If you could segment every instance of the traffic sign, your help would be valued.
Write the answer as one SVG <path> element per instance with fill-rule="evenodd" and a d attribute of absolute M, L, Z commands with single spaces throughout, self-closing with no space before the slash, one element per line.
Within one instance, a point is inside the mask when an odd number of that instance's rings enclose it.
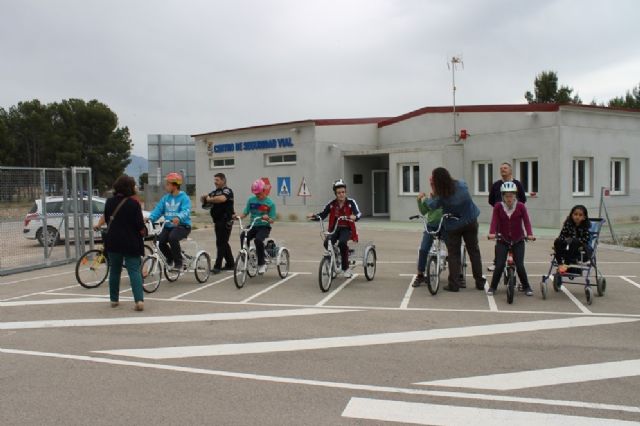
<path fill-rule="evenodd" d="M 290 197 L 291 195 L 291 190 L 290 192 L 291 184 L 291 178 L 289 177 L 277 177 L 277 185 L 278 191 L 277 195 L 283 197 Z"/>
<path fill-rule="evenodd" d="M 304 176 L 301 181 L 300 186 L 297 195 L 301 197 L 310 197 L 311 193 L 308 186 L 306 182 L 306 178 Z"/>

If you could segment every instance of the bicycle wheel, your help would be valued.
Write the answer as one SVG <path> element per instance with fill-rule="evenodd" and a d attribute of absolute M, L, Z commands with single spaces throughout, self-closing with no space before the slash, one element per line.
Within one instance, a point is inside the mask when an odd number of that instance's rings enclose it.
<path fill-rule="evenodd" d="M 247 272 L 248 276 L 252 278 L 256 276 L 257 274 L 258 267 L 258 263 L 257 256 L 255 248 L 251 248 L 249 251 L 248 255 Z"/>
<path fill-rule="evenodd" d="M 176 270 L 166 265 L 164 267 L 164 274 L 166 278 L 169 282 L 175 282 L 179 277 L 182 271 Z"/>
<path fill-rule="evenodd" d="M 237 257 L 235 262 L 234 273 L 234 282 L 237 288 L 240 289 L 243 287 L 247 279 L 247 275 L 246 254 L 244 253 L 239 253 Z"/>
<path fill-rule="evenodd" d="M 319 282 L 319 286 L 322 292 L 326 292 L 330 289 L 333 276 L 333 272 L 331 266 L 331 258 L 328 256 L 324 256 L 320 263 L 318 276 Z"/>
<path fill-rule="evenodd" d="M 377 256 L 375 248 L 371 247 L 366 252 L 364 258 L 364 273 L 367 280 L 369 281 L 373 280 L 375 275 L 376 269 Z"/>
<path fill-rule="evenodd" d="M 78 283 L 85 288 L 95 288 L 102 284 L 106 280 L 109 270 L 109 264 L 106 255 L 102 250 L 94 249 L 86 252 L 79 258 L 76 264 L 75 273 Z"/>
<path fill-rule="evenodd" d="M 508 268 L 507 273 L 507 300 L 508 304 L 512 304 L 514 299 L 515 289 L 516 284 L 514 271 L 512 268 Z"/>
<path fill-rule="evenodd" d="M 279 275 L 282 279 L 286 278 L 289 272 L 290 258 L 289 252 L 287 248 L 282 248 L 279 253 L 277 269 Z"/>
<path fill-rule="evenodd" d="M 152 293 L 156 291 L 159 287 L 162 279 L 162 268 L 160 267 L 160 263 L 157 257 L 155 256 L 146 256 L 143 261 L 141 267 L 143 282 L 143 288 L 144 292 L 148 293 Z"/>
<path fill-rule="evenodd" d="M 145 256 L 150 256 L 154 254 L 154 249 L 151 245 L 147 244 L 144 244 L 144 250 Z"/>
<path fill-rule="evenodd" d="M 427 286 L 429 291 L 432 295 L 436 295 L 439 289 L 440 281 L 440 273 L 436 256 L 430 256 L 427 265 Z"/>
<path fill-rule="evenodd" d="M 201 252 L 197 257 L 195 263 L 194 272 L 196 279 L 199 283 L 205 283 L 208 279 L 210 275 L 211 265 L 211 260 L 209 254 L 205 252 Z"/>

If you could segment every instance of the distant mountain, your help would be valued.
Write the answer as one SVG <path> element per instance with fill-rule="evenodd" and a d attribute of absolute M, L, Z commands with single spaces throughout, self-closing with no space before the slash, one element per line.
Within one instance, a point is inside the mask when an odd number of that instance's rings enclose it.
<path fill-rule="evenodd" d="M 131 160 L 130 164 L 126 167 L 125 172 L 128 175 L 134 177 L 137 181 L 139 176 L 144 173 L 148 171 L 148 160 L 143 157 L 135 155 L 131 155 Z"/>

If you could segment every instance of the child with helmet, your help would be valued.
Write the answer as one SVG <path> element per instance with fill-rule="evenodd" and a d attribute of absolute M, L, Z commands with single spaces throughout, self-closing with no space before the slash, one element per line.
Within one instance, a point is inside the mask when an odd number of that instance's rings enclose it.
<path fill-rule="evenodd" d="M 173 172 L 167 175 L 165 179 L 165 190 L 167 193 L 163 196 L 149 216 L 149 220 L 153 222 L 157 221 L 162 216 L 164 216 L 165 222 L 163 229 L 158 238 L 159 248 L 169 263 L 173 265 L 174 270 L 182 270 L 182 255 L 180 241 L 188 236 L 191 231 L 191 221 L 190 217 L 191 209 L 191 203 L 190 199 L 185 192 L 180 190 L 183 179 L 179 173 Z"/>
<path fill-rule="evenodd" d="M 524 264 L 525 248 L 525 240 L 534 240 L 530 219 L 525 204 L 515 199 L 518 191 L 516 184 L 508 181 L 501 184 L 502 201 L 494 205 L 488 238 L 491 240 L 496 239 L 497 234 L 500 234 L 500 239 L 496 242 L 495 251 L 496 264 L 488 294 L 494 295 L 505 267 L 509 247 L 504 241 L 513 243 L 512 250 L 518 276 L 527 296 L 533 295 Z"/>
<path fill-rule="evenodd" d="M 235 217 L 243 218 L 250 214 L 251 223 L 256 220 L 252 228 L 246 235 L 247 241 L 255 240 L 255 244 L 258 261 L 258 274 L 263 274 L 266 272 L 265 249 L 264 240 L 269 237 L 271 230 L 271 224 L 273 224 L 276 218 L 276 208 L 275 204 L 268 196 L 268 189 L 266 184 L 261 178 L 253 182 L 251 186 L 251 190 L 253 194 L 248 200 L 242 213 Z M 246 237 L 241 233 L 241 239 Z"/>
<path fill-rule="evenodd" d="M 345 183 L 342 179 L 338 179 L 333 184 L 332 188 L 336 198 L 328 202 L 320 213 L 307 215 L 309 219 L 319 217 L 323 220 L 329 215 L 328 231 L 332 232 L 335 228 L 335 232 L 325 240 L 325 248 L 330 240 L 333 245 L 337 240 L 341 255 L 342 276 L 349 279 L 353 276 L 349 268 L 349 253 L 348 240 L 358 241 L 358 236 L 356 230 L 355 222 L 361 218 L 361 213 L 355 200 L 347 197 L 346 192 L 347 187 Z M 338 220 L 339 217 L 348 217 L 351 221 Z"/>

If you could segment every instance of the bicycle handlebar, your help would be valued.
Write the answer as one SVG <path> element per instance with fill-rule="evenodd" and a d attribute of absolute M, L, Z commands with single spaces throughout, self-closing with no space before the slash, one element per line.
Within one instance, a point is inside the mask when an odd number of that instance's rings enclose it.
<path fill-rule="evenodd" d="M 320 222 L 321 230 L 323 235 L 328 236 L 333 235 L 336 231 L 338 227 L 337 224 L 340 221 L 344 221 L 351 222 L 355 223 L 355 221 L 346 216 L 340 216 L 336 218 L 336 223 L 333 230 L 334 231 L 328 232 L 325 231 L 324 220 L 319 216 L 321 215 L 314 215 L 314 218 L 318 220 Z"/>
<path fill-rule="evenodd" d="M 250 231 L 254 226 L 257 221 L 262 220 L 262 218 L 261 217 L 257 217 L 253 219 L 249 227 L 245 228 L 246 227 L 243 227 L 242 217 L 241 219 L 239 216 L 235 219 L 238 220 L 241 232 L 242 231 Z"/>
<path fill-rule="evenodd" d="M 515 242 L 508 240 L 500 233 L 496 233 L 494 238 L 496 241 L 500 241 L 508 245 L 512 246 L 520 241 Z M 533 242 L 537 240 L 534 236 L 531 240 L 527 237 L 525 237 L 522 241 L 529 242 Z M 487 235 L 487 239 L 491 240 L 492 239 L 488 236 Z"/>
<path fill-rule="evenodd" d="M 423 215 L 415 215 L 408 218 L 411 220 L 422 219 L 424 226 L 425 231 L 432 235 L 439 234 L 441 230 L 445 219 L 461 220 L 460 218 L 452 214 L 448 213 L 447 214 L 443 214 L 439 222 L 438 227 L 435 231 L 429 231 L 428 226 L 427 218 Z"/>

